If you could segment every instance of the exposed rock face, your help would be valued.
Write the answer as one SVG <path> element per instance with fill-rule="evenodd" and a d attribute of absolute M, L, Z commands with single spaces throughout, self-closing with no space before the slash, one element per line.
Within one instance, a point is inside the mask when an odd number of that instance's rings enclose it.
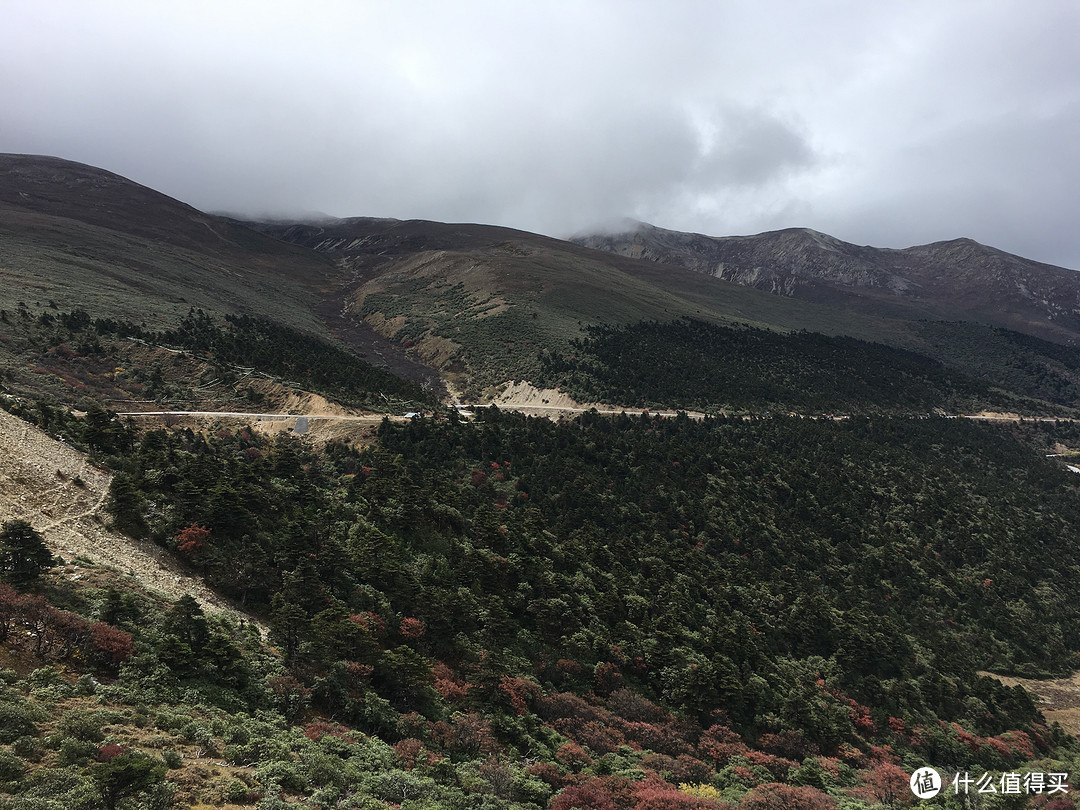
<path fill-rule="evenodd" d="M 755 235 L 719 238 L 662 229 L 638 222 L 622 233 L 580 236 L 571 240 L 578 244 L 623 255 L 686 268 L 784 296 L 851 305 L 869 311 L 886 313 L 913 309 L 929 316 L 979 320 L 1063 339 L 1073 339 L 1080 330 L 1080 273 L 1018 257 L 964 238 L 903 249 L 886 249 L 855 245 L 809 229 L 795 228 Z"/>

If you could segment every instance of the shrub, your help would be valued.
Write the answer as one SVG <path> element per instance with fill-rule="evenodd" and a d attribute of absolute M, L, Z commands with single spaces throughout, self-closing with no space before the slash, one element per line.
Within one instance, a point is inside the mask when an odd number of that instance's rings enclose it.
<path fill-rule="evenodd" d="M 166 766 L 161 762 L 138 752 L 121 754 L 91 768 L 89 774 L 98 789 L 103 803 L 108 810 L 115 810 L 119 802 L 124 798 L 148 791 L 161 781 L 166 771 Z"/>
<path fill-rule="evenodd" d="M 224 797 L 227 802 L 234 803 L 242 803 L 246 801 L 249 793 L 249 788 L 243 782 L 238 779 L 233 779 L 227 785 L 224 790 Z"/>
<path fill-rule="evenodd" d="M 832 810 L 836 805 L 835 800 L 819 790 L 806 786 L 799 787 L 775 783 L 766 783 L 755 788 L 743 798 L 739 805 L 739 810 Z"/>
<path fill-rule="evenodd" d="M 59 766 L 81 766 L 85 765 L 98 754 L 98 747 L 95 742 L 78 739 L 74 737 L 64 737 L 60 743 L 57 760 Z"/>
<path fill-rule="evenodd" d="M 44 757 L 45 749 L 37 738 L 30 736 L 21 736 L 12 743 L 12 751 L 22 759 L 31 762 L 38 762 Z"/>
<path fill-rule="evenodd" d="M 33 671 L 27 679 L 32 694 L 37 697 L 55 700 L 61 700 L 72 696 L 75 692 L 74 686 L 64 679 L 59 670 L 55 666 L 47 665 Z"/>
<path fill-rule="evenodd" d="M 66 711 L 57 723 L 56 730 L 66 737 L 70 737 L 82 741 L 98 742 L 104 738 L 103 728 L 110 722 L 114 722 L 118 719 L 111 713 L 103 711 L 89 711 L 77 708 Z"/>
<path fill-rule="evenodd" d="M 13 753 L 9 751 L 0 750 L 0 783 L 5 782 L 14 782 L 20 779 L 24 772 L 24 767 L 20 758 Z"/>
<path fill-rule="evenodd" d="M 292 762 L 277 761 L 262 764 L 255 770 L 254 777 L 261 784 L 274 790 L 282 790 L 296 792 L 305 792 L 308 788 L 308 782 L 299 765 Z"/>
<path fill-rule="evenodd" d="M 22 737 L 36 737 L 38 733 L 32 710 L 24 703 L 5 703 L 0 705 L 0 743 L 11 743 Z"/>

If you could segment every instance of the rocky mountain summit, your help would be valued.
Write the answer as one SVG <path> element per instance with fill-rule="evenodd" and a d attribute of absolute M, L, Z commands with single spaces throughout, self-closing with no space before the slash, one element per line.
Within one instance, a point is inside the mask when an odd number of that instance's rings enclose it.
<path fill-rule="evenodd" d="M 1039 334 L 1045 337 L 1072 342 L 1080 330 L 1080 273 L 1018 257 L 965 238 L 900 249 L 859 246 L 807 228 L 792 228 L 749 236 L 715 237 L 667 230 L 643 223 L 634 223 L 626 230 L 616 233 L 584 235 L 572 239 L 577 244 L 629 257 L 678 266 L 780 295 L 845 306 L 882 314 L 969 319 Z"/>

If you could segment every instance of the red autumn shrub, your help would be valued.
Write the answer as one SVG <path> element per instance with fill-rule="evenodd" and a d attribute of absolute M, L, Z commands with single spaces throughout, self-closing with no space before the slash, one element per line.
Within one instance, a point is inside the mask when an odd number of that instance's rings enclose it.
<path fill-rule="evenodd" d="M 757 747 L 771 754 L 800 762 L 807 757 L 818 754 L 818 747 L 807 740 L 801 732 L 794 730 L 787 730 L 777 734 L 767 733 L 760 736 Z"/>
<path fill-rule="evenodd" d="M 302 733 L 309 739 L 316 742 L 324 736 L 334 737 L 340 739 L 349 739 L 351 730 L 346 727 L 334 722 L 316 721 L 302 726 Z"/>
<path fill-rule="evenodd" d="M 582 747 L 573 741 L 562 744 L 554 755 L 557 762 L 567 768 L 573 771 L 577 771 L 592 764 L 592 760 Z"/>
<path fill-rule="evenodd" d="M 367 633 L 374 635 L 381 635 L 385 633 L 385 624 L 379 615 L 369 611 L 362 613 L 349 615 L 349 621 Z"/>
<path fill-rule="evenodd" d="M 881 762 L 868 769 L 859 773 L 860 786 L 850 791 L 853 797 L 858 798 L 892 807 L 902 804 L 907 805 L 915 798 L 910 789 L 910 775 L 901 768 L 889 762 Z"/>
<path fill-rule="evenodd" d="M 835 800 L 818 789 L 807 786 L 796 786 L 774 783 L 766 783 L 755 788 L 744 797 L 738 806 L 739 810 L 833 810 L 836 805 Z"/>
<path fill-rule="evenodd" d="M 102 622 L 97 622 L 89 626 L 90 638 L 94 653 L 113 665 L 120 665 L 134 654 L 132 634 Z"/>
<path fill-rule="evenodd" d="M 583 785 L 573 785 L 566 788 L 551 801 L 550 810 L 619 810 L 609 792 L 594 780 Z"/>
<path fill-rule="evenodd" d="M 623 677 L 616 664 L 609 662 L 606 662 L 595 665 L 593 681 L 594 689 L 597 694 L 605 696 L 621 688 L 623 684 Z"/>
<path fill-rule="evenodd" d="M 458 677 L 450 667 L 441 662 L 437 662 L 433 668 L 434 682 L 434 688 L 443 699 L 452 702 L 464 700 L 472 686 Z"/>
<path fill-rule="evenodd" d="M 743 755 L 749 750 L 739 735 L 726 726 L 722 725 L 712 725 L 700 738 L 698 744 L 698 756 L 704 760 L 713 762 L 717 768 L 724 767 L 734 757 Z"/>
<path fill-rule="evenodd" d="M 444 750 L 472 760 L 482 755 L 498 753 L 499 747 L 490 724 L 486 719 L 476 713 L 457 715 L 450 722 L 438 721 L 431 724 L 431 734 Z"/>
<path fill-rule="evenodd" d="M 116 758 L 129 752 L 125 746 L 113 743 L 100 747 L 95 755 L 96 761 L 106 763 L 111 761 Z"/>
<path fill-rule="evenodd" d="M 536 778 L 557 790 L 563 788 L 567 783 L 567 778 L 563 776 L 559 770 L 551 762 L 538 762 L 527 766 L 526 771 L 528 775 Z"/>
<path fill-rule="evenodd" d="M 206 527 L 195 524 L 191 524 L 179 532 L 175 537 L 178 551 L 188 557 L 193 557 L 204 548 L 211 532 Z"/>
<path fill-rule="evenodd" d="M 730 810 L 730 805 L 681 792 L 675 787 L 654 774 L 637 784 L 633 810 Z"/>
<path fill-rule="evenodd" d="M 393 746 L 394 753 L 398 764 L 405 770 L 412 770 L 419 766 L 427 766 L 436 761 L 436 756 L 426 749 L 422 741 L 414 738 L 409 738 L 400 741 Z"/>
<path fill-rule="evenodd" d="M 799 767 L 799 763 L 761 751 L 751 750 L 742 755 L 753 765 L 764 767 L 778 780 L 787 779 L 790 772 Z"/>
<path fill-rule="evenodd" d="M 528 701 L 540 693 L 536 684 L 526 679 L 503 675 L 500 679 L 498 690 L 510 703 L 516 715 L 523 716 L 529 713 Z"/>
<path fill-rule="evenodd" d="M 671 722 L 674 718 L 670 713 L 657 706 L 635 691 L 628 689 L 617 689 L 608 697 L 607 706 L 610 711 L 631 722 L 656 723 Z"/>

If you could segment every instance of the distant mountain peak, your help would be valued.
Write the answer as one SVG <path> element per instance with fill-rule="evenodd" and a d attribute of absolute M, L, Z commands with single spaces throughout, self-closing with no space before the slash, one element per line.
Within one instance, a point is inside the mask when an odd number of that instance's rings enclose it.
<path fill-rule="evenodd" d="M 810 228 L 796 227 L 745 236 L 717 237 L 666 230 L 642 222 L 632 233 L 587 235 L 573 239 L 577 244 L 630 257 L 678 266 L 783 296 L 851 307 L 877 314 L 914 314 L 919 317 L 975 320 L 1072 342 L 1080 330 L 1080 273 L 1028 260 L 963 237 L 902 249 L 890 249 L 855 245 Z"/>

